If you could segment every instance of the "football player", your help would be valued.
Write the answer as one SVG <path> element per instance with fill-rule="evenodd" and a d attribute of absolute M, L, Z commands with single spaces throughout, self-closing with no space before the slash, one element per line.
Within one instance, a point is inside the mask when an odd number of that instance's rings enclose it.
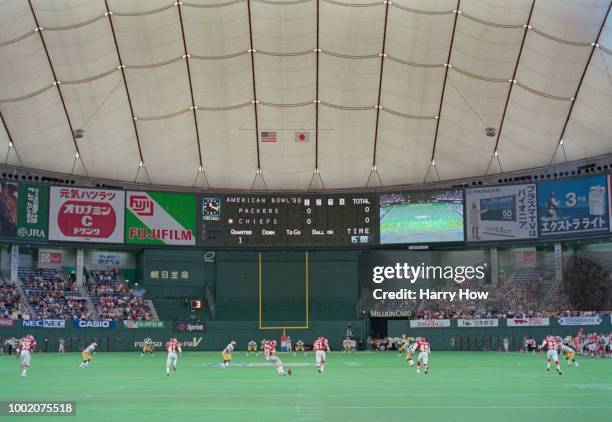
<path fill-rule="evenodd" d="M 221 354 L 222 354 L 223 360 L 222 367 L 224 368 L 228 368 L 230 363 L 232 359 L 232 354 L 234 350 L 236 343 L 235 341 L 231 341 L 223 350 Z"/>
<path fill-rule="evenodd" d="M 140 356 L 143 357 L 145 353 L 149 353 L 152 358 L 153 356 L 154 350 L 154 346 L 153 342 L 151 338 L 145 338 L 143 341 L 143 348 Z"/>
<path fill-rule="evenodd" d="M 407 337 L 409 338 L 404 339 L 402 344 L 398 350 L 401 355 L 402 350 L 403 351 L 407 354 L 405 354 L 405 359 L 407 363 L 411 366 L 414 366 L 414 362 L 413 358 L 414 352 L 413 346 L 416 340 L 412 337 Z"/>
<path fill-rule="evenodd" d="M 80 365 L 79 368 L 84 368 L 88 367 L 92 359 L 92 356 L 97 346 L 97 342 L 93 342 L 87 347 L 81 353 L 83 361 Z"/>
<path fill-rule="evenodd" d="M 325 337 L 321 336 L 314 341 L 313 345 L 314 351 L 315 349 L 316 363 L 317 369 L 319 373 L 323 373 L 325 368 L 326 358 L 326 352 L 331 351 L 329 346 L 328 341 Z"/>
<path fill-rule="evenodd" d="M 419 337 L 416 341 L 412 348 L 414 352 L 415 351 L 419 352 L 417 359 L 416 367 L 416 374 L 420 373 L 420 367 L 422 363 L 424 367 L 424 373 L 428 375 L 428 356 L 431 351 L 430 345 L 424 337 Z"/>
<path fill-rule="evenodd" d="M 264 353 L 267 361 L 272 362 L 275 367 L 278 374 L 282 376 L 289 374 L 284 371 L 284 367 L 282 362 L 276 354 L 276 346 L 277 342 L 274 340 L 269 340 L 264 343 Z"/>
<path fill-rule="evenodd" d="M 27 372 L 29 368 L 31 360 L 31 355 L 33 351 L 36 346 L 36 342 L 33 336 L 30 334 L 19 340 L 17 351 L 17 357 L 20 357 L 21 365 L 21 377 L 27 377 Z"/>
<path fill-rule="evenodd" d="M 352 350 L 352 342 L 349 337 L 346 337 L 343 341 L 343 352 L 346 353 L 350 353 Z"/>
<path fill-rule="evenodd" d="M 562 375 L 558 358 L 558 354 L 557 350 L 559 346 L 559 342 L 553 335 L 548 335 L 543 341 L 540 347 L 541 348 L 547 347 L 547 366 L 546 371 L 548 372 L 550 369 L 552 359 L 555 362 L 556 368 L 559 375 Z"/>
<path fill-rule="evenodd" d="M 172 366 L 175 372 L 177 368 L 178 355 L 179 357 L 182 352 L 181 345 L 175 337 L 172 337 L 165 345 L 166 349 L 168 353 L 166 364 L 166 373 L 168 377 L 170 374 L 170 367 Z"/>
<path fill-rule="evenodd" d="M 258 356 L 257 347 L 257 343 L 253 340 L 252 340 L 248 343 L 247 348 L 247 356 L 250 356 L 251 353 L 255 353 L 256 356 Z"/>
<path fill-rule="evenodd" d="M 569 367 L 573 363 L 575 367 L 579 367 L 579 365 L 575 358 L 576 353 L 574 348 L 567 342 L 566 342 L 561 345 L 561 352 L 563 353 Z"/>

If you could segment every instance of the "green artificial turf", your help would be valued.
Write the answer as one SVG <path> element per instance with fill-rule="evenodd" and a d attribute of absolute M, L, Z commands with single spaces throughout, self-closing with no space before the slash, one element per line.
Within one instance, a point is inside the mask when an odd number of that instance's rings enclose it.
<path fill-rule="evenodd" d="M 178 371 L 165 377 L 165 353 L 141 357 L 136 353 L 97 353 L 88 369 L 79 369 L 80 354 L 34 354 L 28 378 L 19 377 L 19 360 L 8 356 L 0 356 L 0 400 L 71 400 L 77 403 L 77 417 L 49 417 L 42 420 L 95 421 L 285 421 L 470 421 L 569 421 L 612 422 L 612 360 L 578 358 L 581 366 L 568 368 L 562 361 L 563 376 L 545 372 L 545 356 L 488 352 L 434 352 L 430 356 L 430 373 L 417 375 L 396 352 L 360 353 L 345 354 L 337 352 L 328 353 L 328 363 L 325 374 L 316 373 L 313 353 L 293 355 L 279 354 L 285 364 L 293 369 L 293 376 L 280 377 L 261 355 L 246 357 L 245 352 L 235 352 L 232 367 L 225 369 L 218 366 L 220 354 L 209 352 L 186 352 L 179 360 Z M 0 417 L 2 421 L 41 420 L 33 417 Z"/>

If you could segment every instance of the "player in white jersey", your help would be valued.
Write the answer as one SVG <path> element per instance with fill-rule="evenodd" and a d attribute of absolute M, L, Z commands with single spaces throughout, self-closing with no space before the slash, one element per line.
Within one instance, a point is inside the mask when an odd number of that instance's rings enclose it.
<path fill-rule="evenodd" d="M 305 353 L 304 354 L 305 357 L 307 354 L 305 350 L 304 343 L 302 340 L 298 340 L 295 345 L 294 350 L 294 357 L 299 352 Z"/>
<path fill-rule="evenodd" d="M 263 348 L 266 360 L 273 363 L 275 367 L 278 374 L 281 375 L 291 375 L 290 368 L 288 372 L 285 372 L 282 361 L 276 355 L 276 346 L 277 342 L 274 340 L 270 340 L 265 342 Z"/>
<path fill-rule="evenodd" d="M 230 363 L 232 359 L 232 354 L 234 350 L 236 343 L 235 341 L 231 341 L 224 349 L 222 352 L 223 361 L 222 366 L 224 368 L 228 368 Z"/>
<path fill-rule="evenodd" d="M 21 363 L 21 376 L 26 378 L 31 361 L 31 355 L 36 345 L 36 341 L 32 335 L 27 335 L 19 340 L 17 351 L 17 356 L 20 357 Z"/>
<path fill-rule="evenodd" d="M 565 357 L 569 367 L 570 366 L 574 363 L 575 367 L 579 367 L 579 365 L 575 358 L 576 353 L 573 347 L 567 342 L 561 344 L 561 352 Z"/>
<path fill-rule="evenodd" d="M 353 344 L 351 339 L 347 337 L 343 341 L 343 353 L 350 353 L 352 350 L 352 344 Z"/>
<path fill-rule="evenodd" d="M 424 367 L 424 373 L 428 375 L 428 356 L 431 350 L 429 344 L 424 337 L 419 337 L 416 341 L 413 346 L 413 350 L 419 352 L 417 359 L 416 368 L 416 374 L 420 373 L 420 367 L 422 363 Z"/>
<path fill-rule="evenodd" d="M 149 353 L 152 358 L 154 354 L 154 344 L 152 339 L 148 337 L 143 340 L 143 342 L 142 351 L 140 357 L 143 357 L 145 353 Z"/>
<path fill-rule="evenodd" d="M 402 342 L 400 347 L 398 351 L 400 357 L 403 350 L 406 353 L 405 358 L 406 362 L 411 366 L 414 366 L 413 354 L 416 349 L 415 342 L 415 338 L 411 337 L 407 337 L 403 336 Z"/>
<path fill-rule="evenodd" d="M 558 358 L 558 354 L 557 350 L 559 346 L 559 342 L 553 335 L 548 335 L 543 341 L 540 347 L 541 349 L 545 347 L 547 348 L 547 366 L 546 371 L 548 372 L 550 368 L 552 359 L 555 362 L 556 368 L 559 375 L 562 375 Z"/>
<path fill-rule="evenodd" d="M 326 352 L 331 351 L 329 346 L 328 341 L 325 337 L 321 336 L 314 341 L 313 346 L 315 351 L 316 363 L 317 369 L 319 373 L 323 373 L 325 368 L 326 356 Z"/>
<path fill-rule="evenodd" d="M 258 357 L 257 344 L 254 340 L 252 340 L 248 343 L 247 348 L 247 356 L 250 356 L 251 353 L 255 353 L 256 357 L 257 355 Z"/>
<path fill-rule="evenodd" d="M 97 342 L 93 342 L 87 347 L 81 353 L 83 361 L 79 367 L 82 368 L 86 368 L 90 363 L 92 359 L 92 356 L 97 346 Z"/>
<path fill-rule="evenodd" d="M 174 371 L 176 371 L 177 365 L 178 357 L 182 352 L 181 345 L 175 337 L 172 337 L 165 345 L 167 352 L 168 352 L 166 364 L 166 373 L 168 377 L 170 374 L 170 367 L 172 366 Z"/>

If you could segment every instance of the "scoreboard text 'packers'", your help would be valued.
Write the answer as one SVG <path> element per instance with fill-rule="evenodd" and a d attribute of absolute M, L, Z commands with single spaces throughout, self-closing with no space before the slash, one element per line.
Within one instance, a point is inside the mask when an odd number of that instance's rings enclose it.
<path fill-rule="evenodd" d="M 294 246 L 364 246 L 378 243 L 378 203 L 376 194 L 329 194 L 319 195 L 311 194 L 263 195 L 231 195 L 203 196 L 198 199 L 200 228 L 198 244 L 204 246 L 226 245 L 231 246 L 273 246 L 277 245 Z"/>

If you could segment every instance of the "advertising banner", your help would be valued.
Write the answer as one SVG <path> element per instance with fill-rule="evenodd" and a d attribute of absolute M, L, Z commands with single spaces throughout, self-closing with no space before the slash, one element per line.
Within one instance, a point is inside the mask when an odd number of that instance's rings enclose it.
<path fill-rule="evenodd" d="M 111 190 L 59 187 L 52 186 L 50 191 L 49 228 L 49 239 L 60 241 L 123 243 L 124 215 L 123 210 L 124 206 L 125 192 L 121 191 Z"/>
<path fill-rule="evenodd" d="M 550 326 L 550 319 L 546 317 L 547 318 L 511 318 L 507 319 L 507 327 L 518 327 L 525 326 L 529 327 Z"/>
<path fill-rule="evenodd" d="M 594 176 L 588 177 L 538 183 L 538 209 L 539 231 L 541 237 L 561 236 L 576 234 L 595 234 L 609 232 L 609 220 L 606 176 Z"/>
<path fill-rule="evenodd" d="M 49 186 L 27 183 L 19 183 L 17 227 L 17 238 L 25 240 L 46 240 L 48 232 Z"/>
<path fill-rule="evenodd" d="M 165 328 L 165 321 L 123 321 L 123 325 L 125 328 L 136 329 L 142 328 L 151 329 L 161 329 Z"/>
<path fill-rule="evenodd" d="M 196 245 L 196 218 L 197 208 L 195 195 L 178 193 L 162 192 L 137 192 L 129 191 L 127 195 L 125 214 L 126 225 L 125 230 L 126 243 L 131 244 L 160 245 Z"/>
<path fill-rule="evenodd" d="M 116 328 L 116 321 L 110 320 L 79 320 L 73 321 L 72 328 L 98 328 L 109 329 Z"/>
<path fill-rule="evenodd" d="M 599 325 L 602 323 L 602 319 L 598 316 L 591 317 L 564 317 L 558 318 L 558 324 L 564 326 L 587 325 Z"/>
<path fill-rule="evenodd" d="M 40 249 L 39 254 L 38 260 L 39 264 L 63 265 L 63 256 L 62 252 L 51 251 Z"/>
<path fill-rule="evenodd" d="M 535 268 L 537 265 L 537 256 L 535 247 L 527 247 L 525 248 L 514 248 L 514 268 L 518 269 L 523 268 Z"/>
<path fill-rule="evenodd" d="M 200 287 L 205 277 L 206 259 L 211 256 L 209 252 L 204 252 L 200 250 L 170 250 L 166 249 L 146 249 L 143 253 L 144 260 L 143 271 L 144 281 L 169 282 L 175 281 L 197 283 Z"/>
<path fill-rule="evenodd" d="M 400 309 L 396 310 L 369 310 L 369 317 L 392 318 L 408 318 L 413 316 L 413 312 L 409 310 L 403 310 Z"/>
<path fill-rule="evenodd" d="M 16 227 L 18 206 L 18 184 L 16 183 L 1 181 L 0 184 L 0 237 L 15 238 L 17 229 Z"/>
<path fill-rule="evenodd" d="M 123 255 L 119 253 L 110 253 L 93 251 L 91 254 L 91 261 L 92 265 L 102 265 L 121 266 L 123 263 L 122 257 Z"/>
<path fill-rule="evenodd" d="M 498 327 L 499 323 L 499 319 L 457 319 L 457 326 L 461 328 L 473 328 L 494 327 Z"/>
<path fill-rule="evenodd" d="M 527 185 L 503 186 L 470 189 L 466 189 L 466 241 L 472 242 L 526 239 L 537 239 L 537 197 L 535 184 L 525 184 Z"/>
<path fill-rule="evenodd" d="M 176 321 L 174 324 L 174 330 L 181 333 L 186 332 L 206 332 L 206 321 Z"/>
<path fill-rule="evenodd" d="M 65 328 L 65 320 L 51 319 L 44 319 L 42 320 L 22 320 L 22 326 L 25 328 Z"/>
<path fill-rule="evenodd" d="M 197 349 L 200 345 L 202 343 L 203 337 L 192 337 L 186 340 L 178 339 L 182 349 Z M 162 348 L 167 340 L 167 338 L 156 338 L 151 338 L 152 344 L 154 348 L 158 349 Z M 137 349 L 141 349 L 144 345 L 144 341 L 140 340 L 133 343 L 133 347 Z"/>
<path fill-rule="evenodd" d="M 8 318 L 0 318 L 0 328 L 12 328 L 13 326 L 13 320 Z"/>
<path fill-rule="evenodd" d="M 450 328 L 450 319 L 435 319 L 433 320 L 410 320 L 410 328 Z"/>

